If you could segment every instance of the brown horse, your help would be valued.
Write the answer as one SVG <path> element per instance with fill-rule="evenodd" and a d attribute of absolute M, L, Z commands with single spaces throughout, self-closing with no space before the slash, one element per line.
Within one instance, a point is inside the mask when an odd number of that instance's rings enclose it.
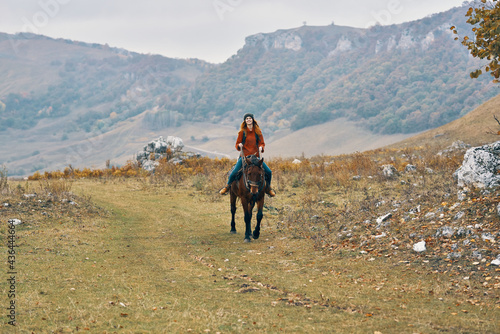
<path fill-rule="evenodd" d="M 244 219 L 246 228 L 244 242 L 250 242 L 252 234 L 251 231 L 251 221 L 253 208 L 257 203 L 257 224 L 253 233 L 253 238 L 258 239 L 260 235 L 260 226 L 263 215 L 264 198 L 266 186 L 265 176 L 265 172 L 262 166 L 263 162 L 263 158 L 260 159 L 253 155 L 242 159 L 243 159 L 243 174 L 240 179 L 231 184 L 230 195 L 231 212 L 232 216 L 231 223 L 231 233 L 236 233 L 235 223 L 236 199 L 240 198 L 244 214 Z"/>

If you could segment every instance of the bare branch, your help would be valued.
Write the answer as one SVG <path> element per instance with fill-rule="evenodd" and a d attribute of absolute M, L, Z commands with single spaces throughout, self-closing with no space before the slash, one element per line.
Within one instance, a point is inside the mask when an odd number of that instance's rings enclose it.
<path fill-rule="evenodd" d="M 496 116 L 497 115 L 493 115 L 494 119 L 496 120 L 499 125 L 500 125 L 500 122 Z"/>

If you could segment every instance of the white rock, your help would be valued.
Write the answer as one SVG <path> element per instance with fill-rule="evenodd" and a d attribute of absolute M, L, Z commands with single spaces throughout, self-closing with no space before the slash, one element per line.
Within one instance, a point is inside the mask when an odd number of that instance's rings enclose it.
<path fill-rule="evenodd" d="M 8 223 L 13 225 L 16 226 L 22 224 L 22 221 L 18 219 L 10 219 L 9 218 Z"/>
<path fill-rule="evenodd" d="M 292 163 L 295 164 L 299 164 L 302 162 L 298 159 L 294 159 Z"/>
<path fill-rule="evenodd" d="M 409 173 L 411 172 L 415 172 L 417 169 L 415 165 L 408 164 L 405 168 L 405 172 Z"/>
<path fill-rule="evenodd" d="M 159 164 L 159 162 L 155 161 L 148 160 L 144 162 L 142 168 L 147 171 L 151 172 L 155 170 L 155 169 Z"/>
<path fill-rule="evenodd" d="M 184 146 L 182 139 L 178 137 L 172 136 L 168 136 L 166 141 L 167 145 L 171 147 L 172 150 L 177 152 L 182 150 Z"/>
<path fill-rule="evenodd" d="M 460 187 L 468 185 L 472 185 L 479 188 L 483 188 L 498 187 L 500 184 L 500 176 L 498 172 L 500 169 L 500 140 L 494 143 L 468 149 L 464 156 L 463 162 L 461 166 L 453 175 L 456 179 Z"/>
<path fill-rule="evenodd" d="M 416 252 L 421 252 L 426 251 L 426 243 L 424 240 L 413 245 L 413 250 Z"/>
<path fill-rule="evenodd" d="M 430 212 L 426 214 L 425 217 L 425 218 L 429 219 L 433 219 L 436 215 L 434 212 Z"/>
<path fill-rule="evenodd" d="M 455 229 L 452 227 L 448 226 L 444 226 L 440 228 L 439 228 L 436 233 L 435 236 L 439 238 L 440 237 L 451 238 L 455 233 Z"/>
<path fill-rule="evenodd" d="M 382 168 L 382 172 L 384 176 L 389 178 L 394 177 L 397 173 L 397 172 L 396 168 L 392 165 L 388 164 L 389 165 L 384 165 L 380 168 Z"/>
<path fill-rule="evenodd" d="M 380 217 L 376 219 L 377 224 L 380 224 L 388 219 L 392 217 L 392 213 L 389 213 L 385 215 Z"/>

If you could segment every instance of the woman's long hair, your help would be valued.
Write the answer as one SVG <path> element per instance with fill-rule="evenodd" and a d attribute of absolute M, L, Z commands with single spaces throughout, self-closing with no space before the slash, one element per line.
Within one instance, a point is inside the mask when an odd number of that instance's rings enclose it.
<path fill-rule="evenodd" d="M 258 136 L 262 136 L 262 132 L 256 120 L 253 120 L 253 130 Z M 240 132 L 242 131 L 246 133 L 247 133 L 248 130 L 247 125 L 245 121 L 243 121 L 240 127 Z"/>

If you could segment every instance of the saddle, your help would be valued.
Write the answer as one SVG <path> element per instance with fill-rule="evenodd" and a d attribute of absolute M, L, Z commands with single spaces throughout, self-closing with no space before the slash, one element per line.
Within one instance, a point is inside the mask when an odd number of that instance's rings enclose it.
<path fill-rule="evenodd" d="M 246 158 L 250 160 L 250 165 L 257 165 L 260 160 L 256 155 L 250 155 L 246 157 Z M 235 179 L 235 181 L 239 180 L 243 174 L 243 165 L 237 172 Z M 234 164 L 232 168 L 229 171 L 227 175 L 229 175 L 232 173 L 236 166 L 236 164 Z"/>

